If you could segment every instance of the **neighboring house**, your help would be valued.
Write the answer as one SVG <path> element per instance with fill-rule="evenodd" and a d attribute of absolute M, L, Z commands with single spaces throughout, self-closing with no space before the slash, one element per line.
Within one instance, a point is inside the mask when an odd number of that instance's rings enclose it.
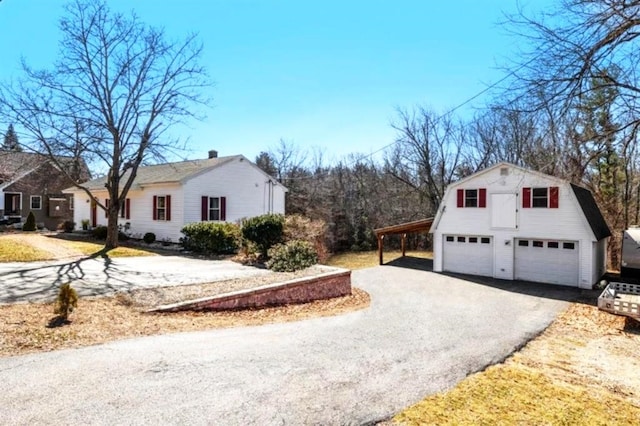
<path fill-rule="evenodd" d="M 53 231 L 66 220 L 72 220 L 74 204 L 72 196 L 68 194 L 63 194 L 62 190 L 72 184 L 71 180 L 47 157 L 41 154 L 15 151 L 0 151 L 0 219 L 3 223 L 24 222 L 30 212 L 34 213 L 37 224 Z M 83 161 L 75 162 L 71 157 L 57 157 L 58 162 L 67 165 L 71 171 L 75 164 L 79 178 L 89 179 L 89 174 L 86 165 Z"/>
<path fill-rule="evenodd" d="M 126 227 L 128 234 L 141 237 L 148 232 L 154 233 L 157 239 L 178 242 L 182 235 L 180 231 L 186 224 L 203 221 L 236 222 L 243 218 L 252 217 L 268 213 L 284 213 L 286 188 L 242 155 L 218 157 L 216 151 L 210 151 L 208 159 L 193 160 L 140 167 L 120 213 L 119 224 Z M 70 188 L 64 191 L 74 194 L 75 201 L 74 220 L 78 228 L 83 221 L 89 221 L 91 227 L 107 224 L 106 212 L 95 204 L 84 191 L 76 188 Z M 108 194 L 105 188 L 106 178 L 99 178 L 83 184 L 104 206 L 108 203 Z M 123 183 L 129 176 L 128 171 L 122 179 Z"/>
<path fill-rule="evenodd" d="M 564 180 L 506 163 L 500 163 L 450 185 L 447 189 L 430 231 L 433 235 L 434 259 L 434 271 L 445 271 L 485 276 L 509 280 L 522 280 L 586 288 L 591 288 L 606 272 L 606 253 L 607 239 L 611 233 L 590 191 Z"/>

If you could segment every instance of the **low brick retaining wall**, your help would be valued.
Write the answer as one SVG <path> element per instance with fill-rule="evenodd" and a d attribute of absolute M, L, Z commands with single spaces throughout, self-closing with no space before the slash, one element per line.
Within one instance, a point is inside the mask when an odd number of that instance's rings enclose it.
<path fill-rule="evenodd" d="M 160 306 L 148 312 L 168 312 L 186 310 L 200 310 L 219 311 L 301 303 L 343 296 L 351 294 L 351 270 L 338 269 L 340 270 L 323 273 L 319 275 L 299 278 L 279 283 L 204 298 Z"/>

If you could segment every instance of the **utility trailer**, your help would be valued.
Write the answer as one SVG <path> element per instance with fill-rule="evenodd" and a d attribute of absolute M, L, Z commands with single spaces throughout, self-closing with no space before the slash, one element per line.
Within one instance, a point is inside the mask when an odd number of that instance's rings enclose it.
<path fill-rule="evenodd" d="M 628 316 L 640 321 L 640 228 L 636 227 L 632 227 L 624 231 L 622 236 L 621 271 L 619 279 L 611 282 L 607 285 L 598 299 L 598 308 L 614 314 Z"/>
<path fill-rule="evenodd" d="M 635 284 L 620 282 L 610 282 L 598 298 L 598 309 L 618 315 L 628 316 L 640 322 L 640 284 Z"/>

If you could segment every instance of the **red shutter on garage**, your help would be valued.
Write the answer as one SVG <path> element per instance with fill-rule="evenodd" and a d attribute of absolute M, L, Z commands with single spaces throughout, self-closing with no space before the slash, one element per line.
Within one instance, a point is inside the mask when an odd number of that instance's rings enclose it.
<path fill-rule="evenodd" d="M 152 213 L 153 211 L 152 216 L 153 220 L 157 220 L 157 196 L 153 196 L 153 202 L 152 209 L 153 207 Z"/>
<path fill-rule="evenodd" d="M 457 207 L 459 208 L 464 207 L 464 190 L 462 189 L 458 189 L 457 192 Z"/>
<path fill-rule="evenodd" d="M 478 207 L 481 208 L 485 208 L 486 206 L 486 189 L 484 188 L 480 188 L 478 194 L 479 199 L 478 200 Z"/>
<path fill-rule="evenodd" d="M 170 221 L 171 219 L 171 197 L 170 195 L 166 195 L 165 198 L 166 216 L 165 216 L 167 221 Z"/>
<path fill-rule="evenodd" d="M 125 202 L 125 219 L 130 219 L 130 200 L 128 197 Z"/>
<path fill-rule="evenodd" d="M 530 208 L 531 206 L 531 188 L 523 188 L 523 192 L 522 205 L 523 208 Z"/>
<path fill-rule="evenodd" d="M 221 221 L 225 221 L 226 219 L 226 197 L 220 197 L 220 219 Z"/>
<path fill-rule="evenodd" d="M 558 208 L 559 206 L 559 187 L 550 187 L 549 190 L 549 208 Z"/>
<path fill-rule="evenodd" d="M 105 199 L 105 218 L 108 218 L 108 214 L 110 205 L 110 199 Z"/>
<path fill-rule="evenodd" d="M 201 196 L 201 221 L 207 221 L 208 219 L 208 209 L 209 197 L 205 196 Z"/>

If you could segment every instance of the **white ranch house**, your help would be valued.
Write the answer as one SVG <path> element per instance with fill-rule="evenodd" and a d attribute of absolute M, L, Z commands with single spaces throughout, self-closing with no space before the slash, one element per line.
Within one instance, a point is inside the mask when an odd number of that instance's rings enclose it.
<path fill-rule="evenodd" d="M 586 288 L 590 288 L 606 273 L 606 254 L 607 240 L 611 233 L 590 191 L 564 180 L 506 163 L 500 163 L 450 185 L 446 190 L 430 231 L 433 235 L 434 258 L 433 269 L 438 272 L 444 271 L 492 277 L 509 280 L 522 280 Z"/>
<path fill-rule="evenodd" d="M 140 167 L 120 213 L 119 224 L 128 225 L 128 232 L 133 235 L 141 236 L 148 232 L 153 232 L 158 240 L 169 240 L 176 243 L 183 236 L 180 231 L 187 223 L 206 221 L 236 222 L 242 219 L 269 213 L 284 214 L 286 188 L 242 155 L 218 157 L 216 151 L 210 151 L 208 159 L 193 160 Z M 64 192 L 73 194 L 75 202 L 74 219 L 76 228 L 80 228 L 82 221 L 89 221 L 91 227 L 108 224 L 105 211 L 96 205 L 84 191 L 76 188 L 68 188 Z M 103 204 L 108 203 L 108 195 L 105 186 L 105 177 L 82 184 Z"/>

